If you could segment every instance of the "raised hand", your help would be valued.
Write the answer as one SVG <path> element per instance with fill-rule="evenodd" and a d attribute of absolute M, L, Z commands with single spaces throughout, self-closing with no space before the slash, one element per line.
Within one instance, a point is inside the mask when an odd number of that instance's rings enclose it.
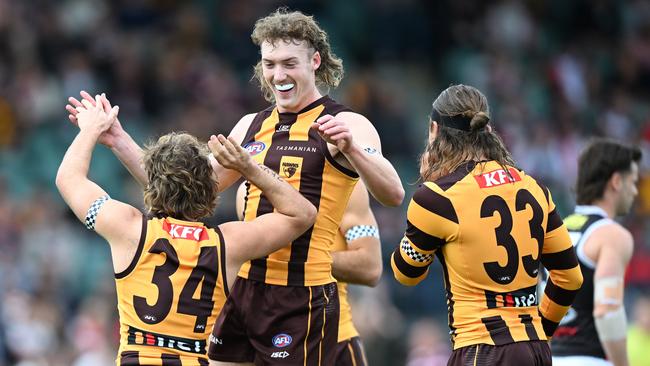
<path fill-rule="evenodd" d="M 337 146 L 338 150 L 344 153 L 348 152 L 353 143 L 353 139 L 351 131 L 344 121 L 328 114 L 317 119 L 317 120 L 311 127 L 316 130 L 323 139 L 329 143 Z"/>
<path fill-rule="evenodd" d="M 100 135 L 110 128 L 115 121 L 119 110 L 118 106 L 113 107 L 107 112 L 104 111 L 104 107 L 100 99 L 101 98 L 98 94 L 94 100 L 94 104 L 85 99 L 81 102 L 82 106 L 77 107 L 76 122 L 81 131 L 93 131 Z"/>
<path fill-rule="evenodd" d="M 213 155 L 219 164 L 225 168 L 235 170 L 246 176 L 251 167 L 254 167 L 256 163 L 252 159 L 249 152 L 240 146 L 232 136 L 227 138 L 220 134 L 216 138 L 213 134 L 208 142 L 208 145 Z"/>
<path fill-rule="evenodd" d="M 124 133 L 120 121 L 116 118 L 110 127 L 99 136 L 98 142 L 110 148 L 114 147 L 119 135 Z M 73 124 L 78 126 L 78 113 L 80 112 L 80 108 L 85 109 L 86 105 L 72 96 L 67 99 L 70 104 L 66 105 L 66 109 L 69 113 L 68 118 Z M 88 105 L 94 107 L 99 102 L 85 91 L 81 91 L 80 93 L 82 101 L 89 103 Z M 104 93 L 102 93 L 99 99 L 105 113 L 109 114 L 112 108 L 110 101 L 106 97 Z"/>

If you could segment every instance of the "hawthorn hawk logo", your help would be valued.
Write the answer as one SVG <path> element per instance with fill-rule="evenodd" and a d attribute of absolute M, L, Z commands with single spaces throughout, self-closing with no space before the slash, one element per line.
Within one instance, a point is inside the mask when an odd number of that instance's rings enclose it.
<path fill-rule="evenodd" d="M 282 165 L 282 171 L 285 176 L 285 177 L 289 178 L 293 176 L 297 171 L 299 167 L 299 163 L 283 162 Z"/>

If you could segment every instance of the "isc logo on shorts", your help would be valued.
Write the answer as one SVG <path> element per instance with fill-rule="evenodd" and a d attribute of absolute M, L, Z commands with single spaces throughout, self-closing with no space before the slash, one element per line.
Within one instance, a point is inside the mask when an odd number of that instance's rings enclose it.
<path fill-rule="evenodd" d="M 292 342 L 292 338 L 291 336 L 287 334 L 282 333 L 273 337 L 272 342 L 275 347 L 281 348 L 289 346 Z"/>
<path fill-rule="evenodd" d="M 271 354 L 271 358 L 279 358 L 283 359 L 289 356 L 290 355 L 288 352 L 284 351 L 280 351 L 278 352 L 274 352 Z"/>

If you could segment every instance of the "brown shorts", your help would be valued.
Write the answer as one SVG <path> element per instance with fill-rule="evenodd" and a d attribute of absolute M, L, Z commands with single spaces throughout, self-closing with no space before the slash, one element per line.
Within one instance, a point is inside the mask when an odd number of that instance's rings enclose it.
<path fill-rule="evenodd" d="M 550 366 L 552 365 L 550 348 L 547 341 L 522 341 L 499 346 L 482 344 L 463 347 L 458 349 L 453 352 L 448 362 L 447 366 L 467 366 L 482 365 L 519 366 L 523 365 L 530 366 Z"/>
<path fill-rule="evenodd" d="M 276 286 L 237 277 L 232 289 L 221 313 L 217 319 L 210 340 L 208 355 L 212 360 L 227 362 L 253 362 L 257 365 L 333 365 L 336 350 L 339 316 L 339 303 L 336 283 L 309 287 Z"/>
<path fill-rule="evenodd" d="M 335 366 L 366 366 L 367 364 L 365 353 L 360 337 L 356 336 L 340 342 L 337 345 Z"/>

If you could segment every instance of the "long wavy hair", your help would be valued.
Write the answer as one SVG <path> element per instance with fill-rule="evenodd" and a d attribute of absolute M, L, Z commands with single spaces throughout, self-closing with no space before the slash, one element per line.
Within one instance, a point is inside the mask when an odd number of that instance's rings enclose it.
<path fill-rule="evenodd" d="M 321 59 L 321 64 L 315 72 L 316 82 L 319 87 L 334 88 L 338 86 L 343 77 L 344 72 L 342 60 L 333 53 L 329 42 L 327 33 L 318 25 L 314 18 L 297 11 L 290 12 L 286 7 L 281 7 L 271 14 L 258 20 L 255 24 L 251 37 L 254 44 L 260 47 L 265 41 L 275 45 L 280 41 L 306 41 L 309 47 L 315 52 L 319 52 Z M 273 91 L 263 78 L 261 59 L 254 67 L 254 78 L 259 82 L 260 88 L 266 100 L 270 102 L 274 100 Z"/>
<path fill-rule="evenodd" d="M 143 163 L 149 182 L 144 191 L 144 199 L 145 205 L 149 212 L 156 216 L 168 216 L 179 219 L 193 221 L 212 215 L 217 206 L 218 190 L 217 183 L 213 177 L 214 172 L 208 158 L 209 151 L 206 145 L 201 143 L 193 136 L 186 133 L 179 133 L 173 132 L 160 137 L 155 143 L 147 145 L 144 150 Z"/>
<path fill-rule="evenodd" d="M 470 131 L 466 131 L 448 127 L 438 123 L 438 130 L 436 138 L 429 142 L 424 152 L 420 157 L 421 179 L 425 181 L 433 181 L 453 172 L 465 162 L 470 161 L 492 160 L 497 162 L 505 169 L 507 165 L 514 166 L 515 162 L 499 136 L 492 129 L 487 127 L 490 113 L 487 99 L 477 88 L 460 84 L 451 86 L 442 92 L 434 101 L 432 107 L 442 116 L 462 116 L 466 118 L 471 118 Z"/>

